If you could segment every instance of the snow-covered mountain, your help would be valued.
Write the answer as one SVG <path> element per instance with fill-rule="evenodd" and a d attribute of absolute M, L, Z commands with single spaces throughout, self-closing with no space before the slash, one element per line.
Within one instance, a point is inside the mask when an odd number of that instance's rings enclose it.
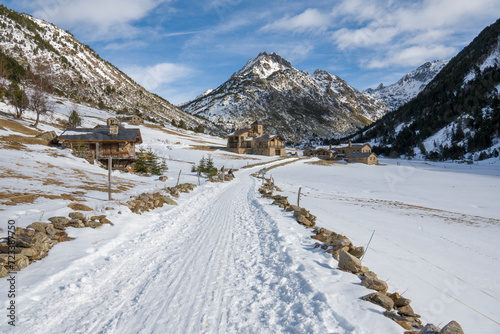
<path fill-rule="evenodd" d="M 172 119 L 183 120 L 190 126 L 205 122 L 187 114 L 164 99 L 146 90 L 110 63 L 104 60 L 88 46 L 81 43 L 71 34 L 52 24 L 36 18 L 10 10 L 0 5 L 0 25 L 2 33 L 0 37 L 0 52 L 12 58 L 24 68 L 36 72 L 38 63 L 49 68 L 47 72 L 51 75 L 52 85 L 56 88 L 59 95 L 93 106 L 98 106 L 102 109 L 109 109 L 119 112 L 131 113 L 138 112 L 151 117 L 168 121 Z"/>
<path fill-rule="evenodd" d="M 207 91 L 195 99 L 182 105 L 182 109 L 189 113 L 202 116 L 229 130 L 243 126 L 257 119 L 262 121 L 267 131 L 277 132 L 290 140 L 301 140 L 315 135 L 323 137 L 337 137 L 351 133 L 369 124 L 383 116 L 387 110 L 385 104 L 372 96 L 359 91 L 353 88 L 340 78 L 322 70 L 317 70 L 312 74 L 296 69 L 286 60 L 274 53 L 268 54 L 264 52 L 248 61 L 246 65 L 216 89 Z"/>
<path fill-rule="evenodd" d="M 376 152 L 393 155 L 402 154 L 408 156 L 417 155 L 435 160 L 461 159 L 465 158 L 479 160 L 500 156 L 500 19 L 493 24 L 487 27 L 466 47 L 448 62 L 417 96 L 396 110 L 389 112 L 381 119 L 371 126 L 359 132 L 352 140 L 371 141 Z"/>
<path fill-rule="evenodd" d="M 395 110 L 419 94 L 427 85 L 441 70 L 448 62 L 448 60 L 436 60 L 431 62 L 427 62 L 404 76 L 395 83 L 385 87 L 382 82 L 376 89 L 368 88 L 365 92 L 372 95 L 386 103 L 390 111 Z"/>

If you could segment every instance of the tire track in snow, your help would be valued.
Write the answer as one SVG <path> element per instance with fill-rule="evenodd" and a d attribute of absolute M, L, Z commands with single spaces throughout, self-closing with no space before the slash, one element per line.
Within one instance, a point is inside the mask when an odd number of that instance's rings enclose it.
<path fill-rule="evenodd" d="M 86 257 L 81 261 L 83 269 L 75 284 L 68 284 L 29 311 L 29 319 L 23 319 L 21 325 L 25 333 L 51 333 L 55 332 L 88 333 L 266 333 L 292 332 L 297 333 L 325 332 L 348 333 L 354 329 L 347 320 L 332 311 L 322 293 L 315 290 L 296 268 L 277 227 L 276 221 L 262 208 L 255 190 L 255 182 L 247 173 L 241 173 L 235 181 L 221 185 L 207 186 L 172 210 L 143 215 L 155 221 L 152 227 L 130 241 L 109 248 L 101 258 L 94 254 L 92 265 Z M 60 300 L 74 300 L 73 304 L 59 303 Z"/>

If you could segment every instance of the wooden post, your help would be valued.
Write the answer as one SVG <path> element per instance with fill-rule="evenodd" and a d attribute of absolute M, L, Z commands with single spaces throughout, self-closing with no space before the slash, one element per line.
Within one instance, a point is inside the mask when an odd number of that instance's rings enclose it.
<path fill-rule="evenodd" d="M 108 200 L 112 200 L 111 183 L 112 164 L 112 157 L 109 157 L 108 160 Z"/>
<path fill-rule="evenodd" d="M 97 164 L 99 157 L 99 144 L 97 141 L 96 146 L 96 150 L 95 154 L 96 164 Z"/>
<path fill-rule="evenodd" d="M 176 186 L 179 184 L 181 174 L 182 170 L 180 170 L 179 173 Z"/>
<path fill-rule="evenodd" d="M 200 187 L 201 182 L 200 184 L 200 175 L 198 172 L 197 176 L 198 174 L 198 184 Z"/>
<path fill-rule="evenodd" d="M 298 194 L 297 206 L 301 207 L 300 206 L 300 201 L 301 191 L 301 187 L 299 187 Z"/>

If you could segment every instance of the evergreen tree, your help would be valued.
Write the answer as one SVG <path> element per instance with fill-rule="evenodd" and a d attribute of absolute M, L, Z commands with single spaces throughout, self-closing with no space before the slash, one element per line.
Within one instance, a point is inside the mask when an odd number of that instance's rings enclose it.
<path fill-rule="evenodd" d="M 81 125 L 82 120 L 81 119 L 78 113 L 75 109 L 73 109 L 68 119 L 68 123 L 70 127 L 75 128 Z"/>
<path fill-rule="evenodd" d="M 12 81 L 8 88 L 7 95 L 10 101 L 10 104 L 15 107 L 16 111 L 16 118 L 20 119 L 25 109 L 29 106 L 29 102 L 28 98 L 23 90 L 19 87 L 18 82 Z"/>

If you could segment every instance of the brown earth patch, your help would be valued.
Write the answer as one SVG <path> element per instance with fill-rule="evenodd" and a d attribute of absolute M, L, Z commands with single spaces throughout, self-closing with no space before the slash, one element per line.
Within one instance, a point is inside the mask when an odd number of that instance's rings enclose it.
<path fill-rule="evenodd" d="M 40 134 L 40 132 L 32 128 L 26 126 L 17 121 L 5 118 L 0 118 L 0 127 L 9 129 L 9 130 L 28 135 L 34 136 Z"/>
<path fill-rule="evenodd" d="M 319 161 L 307 162 L 306 163 L 306 164 L 315 165 L 327 166 L 336 165 L 340 165 L 347 166 L 347 164 L 345 163 L 340 162 L 336 161 L 328 160 L 317 160 Z"/>

